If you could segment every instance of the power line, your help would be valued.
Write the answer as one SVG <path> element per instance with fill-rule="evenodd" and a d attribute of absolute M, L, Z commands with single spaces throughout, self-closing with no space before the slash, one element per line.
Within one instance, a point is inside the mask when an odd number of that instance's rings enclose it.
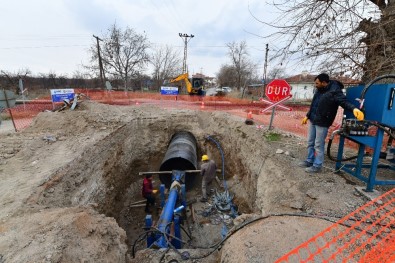
<path fill-rule="evenodd" d="M 180 21 L 179 18 L 179 14 L 183 14 L 177 11 L 176 8 L 173 2 L 171 1 L 172 8 L 171 8 L 167 5 L 166 1 L 162 1 L 167 9 L 174 14 L 171 16 L 174 20 L 180 29 L 184 29 L 185 23 L 182 23 L 181 19 Z"/>

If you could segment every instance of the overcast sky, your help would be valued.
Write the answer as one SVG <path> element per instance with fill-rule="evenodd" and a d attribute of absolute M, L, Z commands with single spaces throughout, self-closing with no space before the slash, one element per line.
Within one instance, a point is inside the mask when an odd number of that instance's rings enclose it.
<path fill-rule="evenodd" d="M 0 0 L 1 5 L 0 28 L 0 70 L 14 72 L 26 68 L 31 70 L 33 74 L 54 72 L 58 74 L 67 74 L 71 76 L 77 70 L 82 70 L 81 64 L 89 62 L 87 49 L 95 42 L 93 35 L 102 36 L 115 21 L 121 28 L 131 27 L 138 33 L 146 33 L 149 40 L 153 45 L 170 45 L 178 49 L 183 55 L 183 42 L 178 33 L 194 34 L 188 45 L 188 66 L 190 74 L 199 72 L 214 77 L 221 65 L 230 63 L 227 53 L 226 43 L 246 41 L 249 48 L 250 58 L 259 65 L 258 72 L 263 72 L 266 40 L 260 38 L 254 35 L 264 35 L 268 29 L 258 22 L 251 16 L 250 11 L 256 16 L 262 19 L 274 16 L 263 0 L 202 0 L 198 1 L 182 0 Z M 268 43 L 270 48 L 273 43 Z M 268 65 L 274 67 L 279 65 Z"/>

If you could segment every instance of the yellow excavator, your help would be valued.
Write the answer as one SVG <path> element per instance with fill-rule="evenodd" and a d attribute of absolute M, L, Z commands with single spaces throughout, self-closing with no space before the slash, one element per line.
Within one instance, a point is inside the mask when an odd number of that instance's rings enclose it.
<path fill-rule="evenodd" d="M 188 77 L 188 73 L 184 73 L 170 80 L 169 82 L 172 83 L 178 82 L 183 80 L 184 81 L 187 92 L 190 95 L 205 95 L 204 86 L 203 87 L 204 81 L 204 79 L 202 78 L 192 78 L 192 84 Z"/>

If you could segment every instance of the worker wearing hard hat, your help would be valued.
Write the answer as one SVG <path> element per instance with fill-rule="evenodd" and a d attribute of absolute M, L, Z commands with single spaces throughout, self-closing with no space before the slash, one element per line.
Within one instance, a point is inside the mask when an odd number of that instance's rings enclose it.
<path fill-rule="evenodd" d="M 151 213 L 150 208 L 150 206 L 154 206 L 155 204 L 156 199 L 154 195 L 155 194 L 157 193 L 157 190 L 153 189 L 152 174 L 147 174 L 144 179 L 143 181 L 142 192 L 142 196 L 147 199 L 146 203 L 145 212 L 147 213 Z"/>
<path fill-rule="evenodd" d="M 212 160 L 210 160 L 208 155 L 203 155 L 202 158 L 201 170 L 202 180 L 202 197 L 199 201 L 205 202 L 208 200 L 207 191 L 207 186 L 212 182 L 216 175 L 216 171 L 217 167 L 215 162 Z"/>
<path fill-rule="evenodd" d="M 354 116 L 360 121 L 364 119 L 364 114 L 358 108 L 348 101 L 342 90 L 344 86 L 341 82 L 334 80 L 330 80 L 328 74 L 323 73 L 316 76 L 315 81 L 316 92 L 315 92 L 309 111 L 303 119 L 301 124 L 307 124 L 308 119 L 310 122 L 308 131 L 307 148 L 307 159 L 299 164 L 300 167 L 305 167 L 305 171 L 309 173 L 319 173 L 322 169 L 324 159 L 325 139 L 328 133 L 328 129 L 332 124 L 336 116 L 339 105 L 344 109 L 353 112 Z"/>

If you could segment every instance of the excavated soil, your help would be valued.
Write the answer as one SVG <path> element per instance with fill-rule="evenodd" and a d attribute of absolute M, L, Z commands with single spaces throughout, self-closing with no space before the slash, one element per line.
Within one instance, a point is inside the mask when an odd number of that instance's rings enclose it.
<path fill-rule="evenodd" d="M 85 101 L 75 111 L 43 112 L 38 115 L 31 126 L 21 132 L 0 132 L 0 262 L 182 262 L 178 253 L 186 251 L 194 258 L 183 262 L 271 262 L 331 224 L 326 218 L 336 220 L 353 211 L 367 201 L 354 188 L 362 183 L 344 175 L 334 174 L 331 168 L 335 166 L 328 161 L 324 173 L 308 175 L 296 165 L 305 155 L 305 139 L 281 131 L 260 129 L 252 125 L 246 125 L 242 118 L 223 112 L 210 112 L 175 109 L 165 109 L 150 105 L 112 106 Z M 229 191 L 235 195 L 234 202 L 238 206 L 240 215 L 233 222 L 237 229 L 219 246 L 212 249 L 214 242 L 221 242 L 221 234 L 208 222 L 195 222 L 188 227 L 196 234 L 193 241 L 201 248 L 176 251 L 144 250 L 144 242 L 136 244 L 137 255 L 132 255 L 132 244 L 143 232 L 145 212 L 143 207 L 135 207 L 130 205 L 142 199 L 140 192 L 143 177 L 138 172 L 158 170 L 172 136 L 179 131 L 189 131 L 197 138 L 197 156 L 206 153 L 221 167 L 221 156 L 217 146 L 206 139 L 209 134 L 221 144 L 224 154 L 225 177 Z M 200 196 L 200 182 L 197 176 L 194 187 L 187 195 L 189 200 L 194 200 Z M 159 180 L 155 179 L 155 187 L 159 187 Z M 252 224 L 245 224 L 249 220 L 253 220 Z M 197 202 L 195 206 L 205 206 Z"/>

